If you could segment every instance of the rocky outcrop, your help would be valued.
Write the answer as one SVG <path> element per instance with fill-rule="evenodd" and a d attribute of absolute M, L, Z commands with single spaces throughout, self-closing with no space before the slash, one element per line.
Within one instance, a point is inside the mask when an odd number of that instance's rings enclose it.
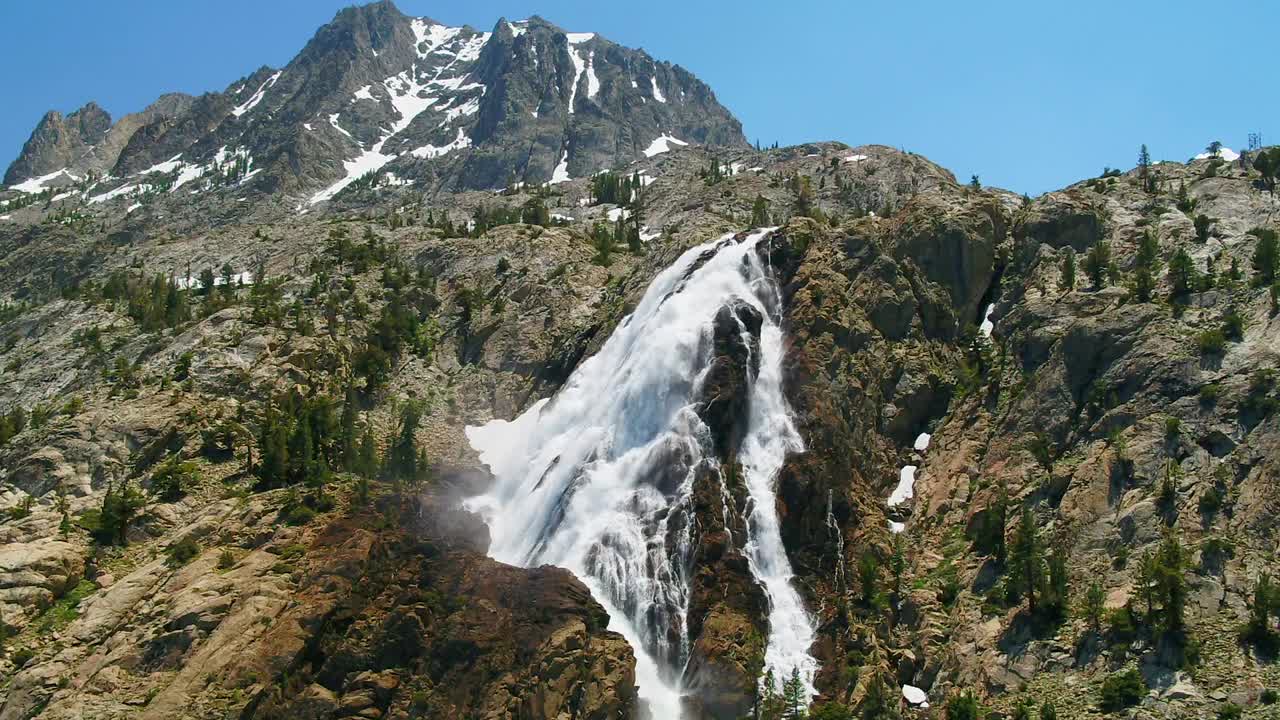
<path fill-rule="evenodd" d="M 76 166 L 95 144 L 101 141 L 111 126 L 111 119 L 108 113 L 95 103 L 90 103 L 64 117 L 58 111 L 50 111 L 42 118 L 23 147 L 19 156 L 6 171 L 4 184 L 12 185 L 30 178 L 44 176 L 62 169 Z"/>
<path fill-rule="evenodd" d="M 416 513 L 423 537 L 404 536 L 377 548 L 378 562 L 360 574 L 360 603 L 310 619 L 305 613 L 283 627 L 315 627 L 289 665 L 291 683 L 275 687 L 248 708 L 245 717 L 371 717 L 441 716 L 519 717 L 540 720 L 569 717 L 591 720 L 637 716 L 633 653 L 622 637 L 605 629 L 609 618 L 580 582 L 565 570 L 548 567 L 527 570 L 504 565 L 439 534 L 440 524 L 429 501 Z"/>

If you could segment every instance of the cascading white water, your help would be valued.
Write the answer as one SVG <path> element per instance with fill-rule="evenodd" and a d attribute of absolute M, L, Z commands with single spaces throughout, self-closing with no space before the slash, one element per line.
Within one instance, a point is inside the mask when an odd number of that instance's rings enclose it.
<path fill-rule="evenodd" d="M 692 542 L 691 493 L 698 468 L 719 467 L 708 429 L 696 412 L 698 389 L 712 362 L 713 319 L 720 308 L 741 302 L 753 306 L 763 318 L 759 341 L 759 372 L 751 386 L 748 422 L 738 455 L 749 500 L 743 551 L 770 604 L 766 667 L 781 679 L 798 670 L 811 692 L 816 663 L 808 652 L 814 638 L 813 624 L 792 584 L 792 571 L 782 543 L 773 484 L 787 454 L 804 450 L 782 392 L 783 334 L 776 315 L 781 305 L 777 286 L 755 249 L 769 235 L 766 229 L 737 242 L 732 234 L 689 250 L 653 280 L 634 312 L 623 320 L 598 353 L 581 363 L 552 401 L 541 400 L 516 419 L 467 428 L 468 439 L 496 478 L 490 492 L 466 503 L 490 525 L 492 558 L 520 566 L 551 564 L 573 570 L 611 614 L 611 628 L 624 635 L 637 653 L 637 685 L 656 718 L 680 718 L 681 676 L 690 651 L 686 627 Z"/>

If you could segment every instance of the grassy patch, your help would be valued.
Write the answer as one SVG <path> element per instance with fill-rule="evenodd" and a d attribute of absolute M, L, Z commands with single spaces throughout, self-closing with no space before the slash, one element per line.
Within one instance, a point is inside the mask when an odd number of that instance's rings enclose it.
<path fill-rule="evenodd" d="M 38 634 L 47 634 L 61 631 L 79 616 L 79 604 L 96 590 L 96 585 L 88 580 L 81 580 L 77 585 L 60 598 L 32 624 Z"/>

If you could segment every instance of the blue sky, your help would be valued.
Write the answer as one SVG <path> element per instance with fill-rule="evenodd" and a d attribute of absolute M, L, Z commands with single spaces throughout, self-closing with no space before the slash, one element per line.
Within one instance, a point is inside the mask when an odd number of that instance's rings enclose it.
<path fill-rule="evenodd" d="M 536 13 L 573 31 L 592 31 L 686 67 L 711 85 L 721 101 L 742 120 L 748 139 L 784 145 L 817 140 L 888 144 L 924 154 L 965 180 L 977 173 L 986 184 L 1037 194 L 1101 172 L 1103 166 L 1131 167 L 1143 142 L 1157 159 L 1185 159 L 1214 138 L 1239 149 L 1249 132 L 1262 132 L 1265 143 L 1280 143 L 1280 94 L 1275 91 L 1275 28 L 1280 27 L 1280 3 L 1232 1 L 1207 4 L 1176 0 L 1084 2 L 824 2 L 793 0 L 590 2 L 495 0 L 451 1 L 398 0 L 402 12 L 489 30 L 500 15 L 514 20 Z M 116 0 L 106 3 L 46 0 L 0 3 L 0 43 L 10 60 L 1 74 L 7 102 L 0 118 L 0 165 L 10 163 L 45 110 L 69 111 L 95 99 L 116 117 L 142 108 L 162 92 L 219 90 L 261 65 L 283 66 L 345 2 L 324 0 L 221 0 L 217 3 Z"/>

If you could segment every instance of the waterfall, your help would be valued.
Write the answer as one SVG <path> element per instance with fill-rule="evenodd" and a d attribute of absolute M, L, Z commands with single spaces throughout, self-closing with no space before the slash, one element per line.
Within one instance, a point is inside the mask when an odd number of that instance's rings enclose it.
<path fill-rule="evenodd" d="M 798 669 L 811 693 L 816 663 L 808 652 L 814 638 L 813 623 L 794 587 L 776 513 L 774 484 L 787 454 L 804 451 L 782 391 L 783 337 L 779 288 L 755 248 L 771 233 L 761 229 L 738 241 L 732 233 L 689 250 L 653 280 L 632 314 L 623 320 L 596 354 L 582 362 L 552 399 L 539 401 L 514 420 L 467 428 L 468 439 L 496 478 L 489 492 L 466 503 L 488 523 L 492 540 L 489 552 L 496 560 L 523 566 L 552 564 L 574 571 L 611 615 L 610 629 L 620 632 L 636 651 L 639 692 L 657 718 L 680 718 L 681 677 L 690 652 L 686 618 L 689 603 L 690 561 L 695 535 L 691 497 L 698 469 L 720 468 L 709 430 L 696 412 L 698 392 L 712 362 L 713 319 L 722 307 L 745 303 L 761 314 L 758 372 L 749 389 L 749 409 L 738 455 L 747 497 L 741 546 L 751 571 L 769 599 L 769 634 L 764 662 L 781 679 Z"/>

